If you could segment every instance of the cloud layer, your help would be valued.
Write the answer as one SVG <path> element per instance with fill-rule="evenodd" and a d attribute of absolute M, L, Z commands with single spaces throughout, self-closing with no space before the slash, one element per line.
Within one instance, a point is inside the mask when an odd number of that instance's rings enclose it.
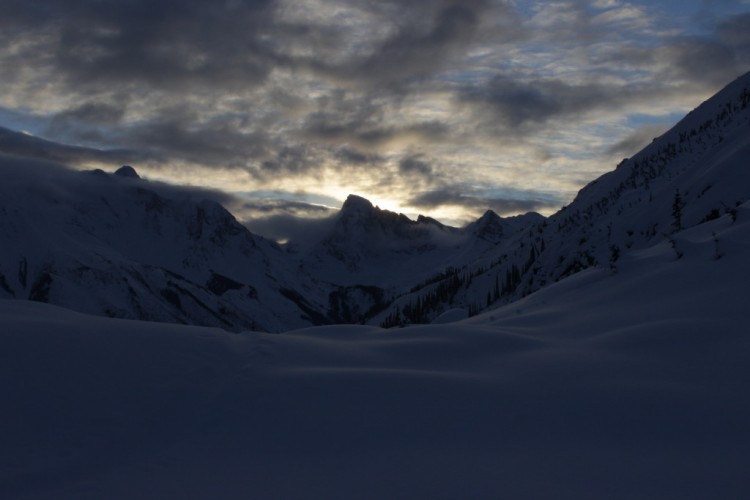
<path fill-rule="evenodd" d="M 197 0 L 61 0 L 54 2 L 6 0 L 0 4 L 0 82 L 0 152 L 60 161 L 76 167 L 133 163 L 147 176 L 241 193 L 273 193 L 247 201 L 247 212 L 262 216 L 261 202 L 276 210 L 265 218 L 283 228 L 297 200 L 318 196 L 336 204 L 355 191 L 384 207 L 412 214 L 422 211 L 452 223 L 465 222 L 490 207 L 503 215 L 536 209 L 549 213 L 568 201 L 580 186 L 634 152 L 644 141 L 750 67 L 750 6 L 745 2 L 683 2 L 678 12 L 647 2 L 616 0 L 521 2 L 498 0 L 426 0 L 421 2 L 348 0 L 228 0 L 220 3 Z"/>

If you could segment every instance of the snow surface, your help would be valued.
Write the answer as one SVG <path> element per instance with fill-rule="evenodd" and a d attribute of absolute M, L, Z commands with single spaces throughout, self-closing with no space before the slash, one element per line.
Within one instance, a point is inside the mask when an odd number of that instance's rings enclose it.
<path fill-rule="evenodd" d="M 347 499 L 417 498 L 610 499 L 670 499 L 745 498 L 750 484 L 750 341 L 747 285 L 750 274 L 750 205 L 739 206 L 735 222 L 727 215 L 675 235 L 681 258 L 666 241 L 625 255 L 614 269 L 588 269 L 512 304 L 457 323 L 386 330 L 363 326 L 328 326 L 294 331 L 284 334 L 230 333 L 217 329 L 92 317 L 46 304 L 12 300 L 0 300 L 0 433 L 0 499 L 262 498 Z"/>
<path fill-rule="evenodd" d="M 56 165 L 0 156 L 0 486 L 0 499 L 263 498 L 342 499 L 458 498 L 563 499 L 745 499 L 750 488 L 750 310 L 747 306 L 750 277 L 750 169 L 750 73 L 735 81 L 638 154 L 582 190 L 572 204 L 544 221 L 534 214 L 504 220 L 490 213 L 463 229 L 448 228 L 424 217 L 414 222 L 353 196 L 333 223 L 333 229 L 305 255 L 294 255 L 243 228 L 227 211 L 204 194 L 150 183 L 128 167 L 117 174 L 64 172 Z M 403 320 L 408 314 L 435 324 L 385 330 L 374 326 L 299 327 L 336 318 L 380 324 L 383 319 Z M 240 331 L 121 319 L 131 317 L 232 327 Z M 273 334 L 246 331 L 255 326 L 290 332 Z"/>

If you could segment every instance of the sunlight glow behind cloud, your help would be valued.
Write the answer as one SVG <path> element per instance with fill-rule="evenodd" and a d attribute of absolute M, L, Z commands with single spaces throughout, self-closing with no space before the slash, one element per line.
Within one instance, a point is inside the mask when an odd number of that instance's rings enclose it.
<path fill-rule="evenodd" d="M 197 1 L 64 0 L 39 4 L 9 0 L 0 5 L 1 127 L 6 128 L 0 151 L 52 158 L 80 168 L 96 166 L 111 170 L 124 163 L 132 164 L 147 178 L 214 188 L 237 194 L 237 216 L 250 219 L 276 214 L 302 214 L 301 204 L 310 203 L 309 217 L 324 215 L 310 199 L 338 207 L 350 192 L 366 196 L 381 207 L 414 215 L 421 212 L 450 223 L 465 223 L 490 208 L 507 215 L 531 209 L 549 214 L 571 200 L 578 189 L 634 151 L 733 78 L 750 69 L 750 7 L 743 1 L 654 2 L 614 0 L 573 1 L 431 0 L 420 2 L 345 0 L 235 0 L 218 5 Z M 24 129 L 44 140 L 33 144 L 12 132 Z"/>

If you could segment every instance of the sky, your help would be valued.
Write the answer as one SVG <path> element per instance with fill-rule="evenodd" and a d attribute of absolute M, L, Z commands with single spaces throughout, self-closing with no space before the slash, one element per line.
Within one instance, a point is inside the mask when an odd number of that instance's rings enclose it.
<path fill-rule="evenodd" d="M 143 178 L 221 191 L 228 208 L 254 231 L 277 240 L 293 238 L 305 221 L 334 214 L 350 192 L 367 198 L 380 207 L 410 215 L 425 214 L 449 224 L 464 225 L 490 208 L 502 216 L 535 211 L 549 215 L 571 201 L 580 188 L 641 148 L 730 81 L 750 70 L 750 0 L 677 1 L 573 0 L 549 1 L 491 0 L 225 0 L 0 0 L 0 153 L 52 160 L 80 169 L 101 168 L 110 172 L 124 164 L 134 165 Z"/>

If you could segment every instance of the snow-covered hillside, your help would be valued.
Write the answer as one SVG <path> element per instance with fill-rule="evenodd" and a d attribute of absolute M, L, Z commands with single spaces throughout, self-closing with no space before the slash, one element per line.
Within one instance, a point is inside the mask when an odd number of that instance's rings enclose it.
<path fill-rule="evenodd" d="M 132 168 L 124 167 L 112 175 L 101 171 L 75 172 L 56 165 L 0 156 L 0 296 L 52 303 L 87 313 L 125 318 L 218 326 L 232 330 L 247 329 L 276 331 L 315 324 L 294 300 L 302 288 L 287 264 L 287 255 L 275 244 L 252 234 L 219 204 L 208 199 L 208 194 L 140 180 Z"/>
<path fill-rule="evenodd" d="M 503 219 L 491 212 L 464 229 L 451 228 L 424 217 L 416 221 L 373 206 L 363 198 L 351 196 L 337 216 L 329 233 L 320 235 L 320 242 L 295 253 L 247 230 L 213 198 L 221 195 L 144 181 L 132 167 L 122 167 L 114 175 L 101 171 L 75 172 L 58 165 L 0 156 L 0 296 L 51 303 L 79 311 L 103 316 L 215 326 L 237 331 L 247 329 L 275 332 L 319 324 L 364 322 L 410 288 L 448 267 L 461 268 L 492 252 L 510 235 L 543 218 L 536 214 Z"/>
<path fill-rule="evenodd" d="M 633 157 L 622 161 L 615 170 L 592 182 L 582 190 L 571 204 L 550 217 L 508 237 L 492 252 L 451 270 L 396 298 L 392 304 L 370 320 L 372 324 L 395 325 L 429 321 L 448 309 L 461 308 L 473 314 L 503 303 L 509 303 L 570 275 L 591 267 L 619 269 L 618 261 L 629 252 L 668 242 L 680 254 L 682 231 L 722 217 L 735 218 L 738 206 L 750 198 L 750 72 L 735 81 L 693 111 L 673 128 Z"/>
<path fill-rule="evenodd" d="M 667 240 L 622 254 L 615 273 L 607 267 L 587 269 L 515 302 L 459 323 L 390 329 L 361 326 L 326 326 L 276 335 L 92 317 L 46 304 L 0 299 L 0 433 L 0 497 L 4 499 L 259 498 L 342 499 L 482 498 L 544 499 L 670 499 L 743 498 L 747 492 L 750 461 L 750 380 L 747 281 L 750 276 L 750 202 L 676 235 L 680 258 Z"/>
<path fill-rule="evenodd" d="M 534 212 L 515 217 L 503 218 L 488 210 L 480 219 L 462 228 L 449 227 L 422 215 L 416 220 L 372 205 L 368 200 L 351 194 L 335 219 L 332 229 L 305 253 L 300 256 L 297 268 L 327 292 L 330 306 L 328 314 L 331 320 L 338 323 L 361 323 L 382 317 L 381 312 L 405 294 L 428 283 L 441 282 L 444 277 L 484 259 L 490 259 L 515 235 L 545 218 Z"/>

